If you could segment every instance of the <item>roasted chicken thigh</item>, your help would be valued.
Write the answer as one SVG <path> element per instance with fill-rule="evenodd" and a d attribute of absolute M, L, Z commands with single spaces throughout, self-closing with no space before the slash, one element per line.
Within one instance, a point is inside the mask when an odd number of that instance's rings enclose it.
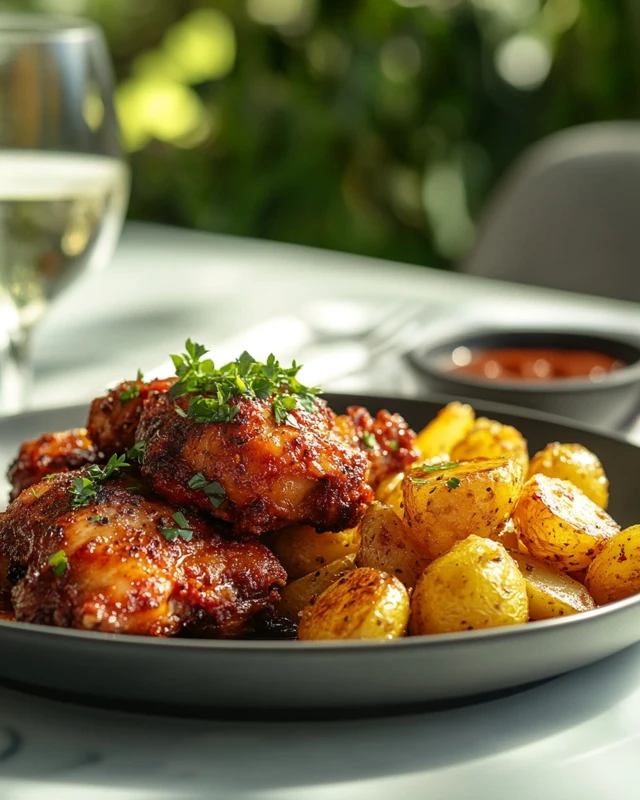
<path fill-rule="evenodd" d="M 95 399 L 91 406 L 87 423 L 88 434 L 95 447 L 108 457 L 116 453 L 126 453 L 134 444 L 136 430 L 142 409 L 147 399 L 156 395 L 165 393 L 176 380 L 175 378 L 145 382 L 140 378 L 121 383 L 105 395 Z"/>
<path fill-rule="evenodd" d="M 7 476 L 12 487 L 10 499 L 15 499 L 23 490 L 40 481 L 48 474 L 73 470 L 89 464 L 96 463 L 102 459 L 102 455 L 88 435 L 86 429 L 75 429 L 57 433 L 46 433 L 36 439 L 30 440 L 22 444 L 16 458 L 9 468 Z"/>
<path fill-rule="evenodd" d="M 142 473 L 157 493 L 174 503 L 198 507 L 232 524 L 236 533 L 262 534 L 295 522 L 311 525 L 319 531 L 339 531 L 356 525 L 372 497 L 372 491 L 366 481 L 370 463 L 348 430 L 337 424 L 335 415 L 322 400 L 316 398 L 314 411 L 292 410 L 286 423 L 277 424 L 270 399 L 238 397 L 230 401 L 237 410 L 231 422 L 199 422 L 185 415 L 186 399 L 159 394 L 149 398 L 143 406 L 136 436 L 145 446 Z M 194 483 L 194 476 L 201 476 L 201 481 Z M 183 413 L 176 413 L 176 404 Z"/>
<path fill-rule="evenodd" d="M 184 508 L 181 512 L 149 494 L 136 479 L 124 474 L 98 484 L 95 495 L 85 504 L 75 508 L 74 482 L 88 473 L 83 471 L 59 474 L 24 491 L 0 517 L 0 553 L 9 561 L 8 578 L 13 585 L 11 597 L 17 620 L 98 631 L 159 636 L 169 636 L 194 623 L 203 623 L 209 633 L 227 637 L 241 633 L 253 615 L 278 597 L 275 588 L 285 583 L 286 574 L 273 554 L 257 541 L 230 541 L 208 525 L 198 513 Z"/>

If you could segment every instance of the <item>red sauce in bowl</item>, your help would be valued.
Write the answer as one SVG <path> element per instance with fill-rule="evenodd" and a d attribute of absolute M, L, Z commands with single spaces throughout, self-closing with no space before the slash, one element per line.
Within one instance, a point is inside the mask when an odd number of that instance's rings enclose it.
<path fill-rule="evenodd" d="M 561 379 L 582 378 L 597 382 L 603 380 L 607 374 L 626 365 L 623 361 L 596 351 L 547 348 L 504 348 L 472 351 L 464 347 L 458 347 L 451 356 L 453 363 L 452 373 L 473 376 L 487 380 L 504 381 L 549 381 Z"/>

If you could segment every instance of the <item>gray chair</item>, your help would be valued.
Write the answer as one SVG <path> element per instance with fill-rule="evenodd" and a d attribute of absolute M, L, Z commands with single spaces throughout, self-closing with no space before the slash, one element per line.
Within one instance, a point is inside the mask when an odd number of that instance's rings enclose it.
<path fill-rule="evenodd" d="M 640 302 L 640 122 L 609 122 L 582 126 L 560 132 L 538 143 L 516 163 L 481 217 L 476 243 L 461 269 L 467 273 L 533 285 L 564 289 Z"/>

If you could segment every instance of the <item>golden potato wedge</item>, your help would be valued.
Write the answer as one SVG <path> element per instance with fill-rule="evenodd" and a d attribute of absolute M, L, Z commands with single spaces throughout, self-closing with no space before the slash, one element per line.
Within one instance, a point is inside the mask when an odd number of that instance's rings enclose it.
<path fill-rule="evenodd" d="M 573 579 L 565 573 L 555 570 L 543 562 L 530 556 L 511 551 L 510 554 L 517 564 L 525 580 L 529 605 L 529 616 L 531 620 L 539 620 L 570 615 L 594 609 L 595 602 L 585 587 Z"/>
<path fill-rule="evenodd" d="M 391 639 L 400 637 L 405 633 L 409 617 L 409 596 L 403 584 L 396 578 L 384 572 L 368 568 L 359 568 L 348 573 L 330 586 L 310 605 L 304 609 L 298 628 L 298 640 L 344 639 Z"/>
<path fill-rule="evenodd" d="M 359 532 L 358 527 L 335 533 L 318 533 L 313 527 L 302 525 L 291 525 L 275 533 L 267 543 L 280 561 L 290 580 L 300 578 L 337 559 L 357 551 L 359 544 Z"/>
<path fill-rule="evenodd" d="M 480 458 L 495 458 L 501 456 L 511 456 L 520 463 L 526 476 L 528 472 L 529 459 L 526 440 L 521 433 L 511 426 L 502 424 L 496 421 L 485 418 L 478 418 L 469 432 L 451 451 L 451 461 L 462 461 Z"/>
<path fill-rule="evenodd" d="M 522 487 L 523 471 L 519 463 L 509 456 L 492 459 L 480 459 L 468 462 L 418 467 L 407 473 L 402 484 L 404 500 L 405 519 L 418 546 L 432 559 L 445 552 L 457 542 L 472 534 L 484 537 L 495 535 L 503 529 L 510 515 Z"/>
<path fill-rule="evenodd" d="M 528 604 L 526 583 L 516 563 L 503 546 L 489 539 L 471 535 L 432 562 L 425 570 L 414 590 L 411 602 L 410 632 L 415 635 L 453 632 L 523 623 L 528 620 Z"/>
<path fill-rule="evenodd" d="M 585 582 L 587 588 L 598 605 L 604 605 L 640 593 L 640 525 L 635 525 L 621 531 L 611 538 L 593 559 L 587 571 Z"/>
<path fill-rule="evenodd" d="M 563 444 L 555 442 L 549 444 L 542 450 L 535 454 L 531 460 L 529 468 L 529 478 L 538 473 L 551 477 L 569 481 L 599 506 L 606 509 L 609 498 L 608 488 L 609 484 L 602 465 L 597 456 L 585 447 L 579 444 Z"/>
<path fill-rule="evenodd" d="M 429 562 L 425 553 L 420 552 L 406 524 L 393 510 L 375 501 L 369 506 L 360 524 L 360 546 L 356 555 L 357 567 L 368 567 L 386 572 L 397 577 L 408 589 L 413 587 Z"/>
<path fill-rule="evenodd" d="M 424 428 L 418 433 L 414 446 L 420 453 L 423 459 L 427 459 L 442 456 L 446 458 L 456 444 L 464 438 L 474 426 L 475 413 L 471 406 L 454 401 L 440 410 L 436 417 Z"/>
<path fill-rule="evenodd" d="M 531 555 L 567 573 L 579 571 L 590 564 L 596 552 L 619 531 L 619 526 L 607 513 L 569 482 L 536 473 L 525 485 L 514 509 L 513 516 L 520 538 Z"/>
<path fill-rule="evenodd" d="M 350 554 L 334 561 L 303 577 L 293 581 L 280 590 L 280 601 L 276 607 L 279 614 L 292 620 L 297 621 L 302 610 L 327 588 L 348 572 L 355 569 L 355 554 Z"/>

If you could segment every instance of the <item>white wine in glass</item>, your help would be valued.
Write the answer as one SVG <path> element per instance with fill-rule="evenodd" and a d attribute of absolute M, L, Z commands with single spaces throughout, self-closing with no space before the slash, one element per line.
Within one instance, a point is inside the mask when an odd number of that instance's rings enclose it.
<path fill-rule="evenodd" d="M 27 403 L 31 369 L 29 352 L 31 333 L 46 311 L 50 301 L 83 272 L 105 267 L 113 253 L 125 214 L 129 188 L 129 173 L 121 155 L 112 100 L 112 76 L 107 52 L 99 30 L 87 22 L 39 15 L 0 15 L 0 100 L 21 96 L 23 102 L 9 114 L 0 117 L 0 348 L 4 342 L 4 357 L 0 373 L 2 392 L 1 411 L 18 410 Z"/>

